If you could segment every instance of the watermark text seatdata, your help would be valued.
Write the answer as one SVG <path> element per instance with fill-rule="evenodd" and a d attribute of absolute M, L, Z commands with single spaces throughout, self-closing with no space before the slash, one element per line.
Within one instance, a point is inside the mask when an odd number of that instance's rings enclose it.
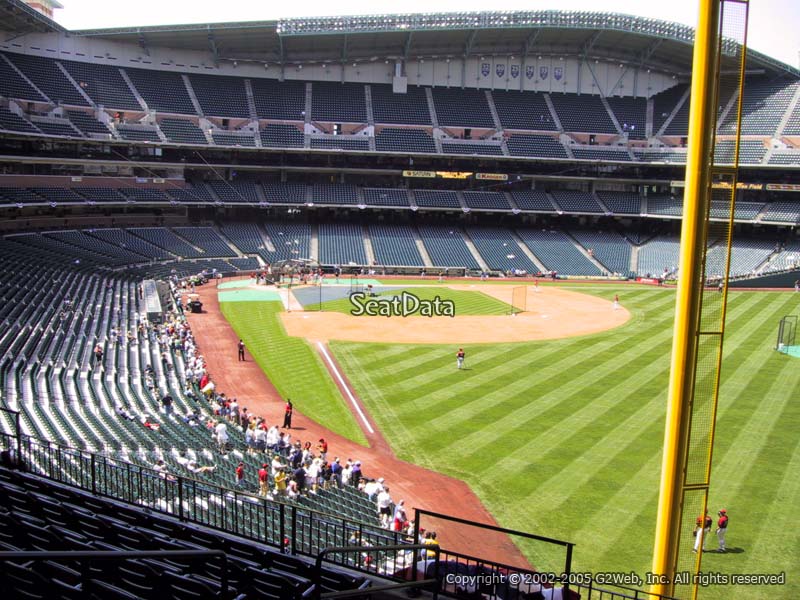
<path fill-rule="evenodd" d="M 388 297 L 381 297 L 371 296 L 364 292 L 355 292 L 350 294 L 349 299 L 353 307 L 349 313 L 354 316 L 365 316 L 404 317 L 415 316 L 436 317 L 440 316 L 455 317 L 455 305 L 453 300 L 443 299 L 438 295 L 432 299 L 423 299 L 410 292 L 404 291 L 399 295 Z"/>

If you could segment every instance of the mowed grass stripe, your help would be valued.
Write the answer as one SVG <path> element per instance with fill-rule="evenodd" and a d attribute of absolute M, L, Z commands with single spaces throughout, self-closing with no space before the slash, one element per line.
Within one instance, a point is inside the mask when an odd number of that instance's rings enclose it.
<path fill-rule="evenodd" d="M 564 503 L 574 501 L 583 496 L 588 496 L 597 485 L 597 479 L 613 478 L 615 473 L 604 474 L 605 468 L 618 469 L 614 462 L 635 442 L 639 444 L 639 454 L 643 436 L 656 435 L 659 440 L 662 436 L 666 404 L 666 391 L 663 384 L 669 372 L 669 365 L 661 360 L 650 365 L 635 376 L 622 382 L 622 395 L 617 386 L 593 400 L 587 409 L 602 406 L 607 397 L 617 397 L 613 421 L 620 423 L 616 426 L 608 424 L 608 410 L 591 415 L 590 424 L 575 433 L 579 433 L 597 423 L 594 433 L 600 439 L 591 446 L 581 445 L 582 451 L 570 461 L 569 465 L 540 485 L 546 491 L 535 498 L 537 505 L 543 508 L 546 503 L 548 510 L 556 510 Z M 553 438 L 553 445 L 543 448 L 542 437 L 537 438 L 535 446 L 539 460 L 546 460 L 549 456 L 540 456 L 544 448 L 562 462 L 568 461 L 573 452 L 570 446 L 572 436 L 566 437 L 560 429 Z M 757 298 L 752 298 L 748 303 L 739 303 L 729 314 L 746 316 L 755 311 L 761 310 L 762 304 Z M 650 400 L 628 417 L 626 407 L 638 397 L 648 397 L 646 388 L 651 388 Z M 728 347 L 740 345 L 747 339 L 741 335 L 729 337 Z M 593 470 L 584 469 L 590 455 L 594 464 Z M 558 439 L 565 439 L 560 445 L 554 445 Z M 525 499 L 533 502 L 535 493 Z M 660 443 L 654 449 L 661 453 Z M 645 379 L 640 385 L 636 385 L 640 379 Z M 563 427 L 569 427 L 568 418 Z M 521 452 L 525 454 L 526 448 L 522 447 Z"/>
<path fill-rule="evenodd" d="M 797 577 L 797 565 L 796 558 L 798 542 L 796 510 L 798 497 L 800 497 L 800 479 L 797 475 L 800 471 L 800 438 L 795 438 L 795 444 L 786 448 L 788 460 L 784 464 L 782 478 L 771 480 L 770 487 L 774 492 L 770 502 L 757 501 L 759 519 L 755 528 L 757 534 L 744 556 L 743 572 L 760 572 L 763 567 L 764 557 L 771 557 L 769 573 L 786 573 L 787 585 L 777 593 L 767 585 L 757 591 L 751 598 L 762 598 L 766 600 L 778 597 L 787 598 L 800 598 L 800 581 Z M 729 547 L 740 547 L 732 519 L 731 532 L 727 539 Z M 747 512 L 742 510 L 740 524 L 747 519 Z M 795 427 L 799 426 L 796 410 L 794 422 Z M 716 564 L 726 555 L 721 555 L 718 561 L 710 562 L 705 564 Z"/>
<path fill-rule="evenodd" d="M 617 378 L 617 384 L 606 388 L 606 392 L 597 398 L 598 404 L 585 402 L 585 394 L 595 386 L 591 375 L 594 370 L 587 373 L 587 378 L 571 382 L 559 388 L 552 388 L 529 404 L 509 413 L 507 417 L 508 425 L 507 435 L 512 440 L 527 440 L 523 433 L 532 429 L 538 433 L 533 440 L 528 437 L 527 442 L 517 446 L 515 452 L 501 459 L 499 467 L 511 467 L 518 457 L 537 456 L 537 462 L 547 463 L 547 457 L 555 459 L 555 463 L 559 463 L 582 447 L 589 438 L 585 437 L 587 429 L 614 411 L 613 419 L 623 421 L 628 414 L 637 410 L 640 403 L 630 399 L 628 390 L 649 387 L 654 378 L 663 367 L 657 363 L 659 348 L 657 347 L 639 358 L 650 363 L 637 370 L 636 374 L 623 379 Z M 500 428 L 506 429 L 501 421 Z M 472 452 L 480 450 L 476 447 Z M 598 367 L 600 373 L 603 367 Z"/>
<path fill-rule="evenodd" d="M 661 455 L 675 292 L 667 288 L 626 288 L 619 291 L 622 303 L 634 316 L 624 327 L 578 340 L 593 349 L 575 359 L 585 346 L 580 343 L 566 351 L 561 342 L 519 344 L 514 351 L 535 361 L 530 369 L 511 368 L 504 376 L 494 365 L 508 355 L 494 351 L 485 364 L 485 385 L 473 385 L 478 372 L 456 373 L 450 348 L 442 348 L 442 368 L 433 361 L 423 367 L 436 375 L 435 383 L 401 389 L 389 379 L 383 382 L 387 410 L 379 418 L 405 430 L 401 450 L 422 458 L 425 465 L 462 477 L 473 487 L 501 524 L 577 542 L 576 563 L 580 569 L 648 571 L 650 565 Z M 745 551 L 742 555 L 722 555 L 724 562 L 712 567 L 727 572 L 774 572 L 772 557 L 777 550 L 797 581 L 800 550 L 798 535 L 790 520 L 783 521 L 783 530 L 763 525 L 763 507 L 772 507 L 778 497 L 787 507 L 800 505 L 800 493 L 790 477 L 796 470 L 798 407 L 792 400 L 800 389 L 800 362 L 774 353 L 774 335 L 780 316 L 796 312 L 797 297 L 788 293 L 730 293 L 711 498 L 712 505 L 726 505 L 737 516 L 732 533 Z M 617 288 L 572 286 L 574 290 L 607 298 Z M 702 598 L 731 598 L 730 592 L 708 587 L 702 591 Z M 484 347 L 468 349 L 468 362 L 477 370 Z M 526 412 L 543 397 L 550 402 L 546 412 Z M 753 549 L 763 529 L 765 542 L 754 556 Z M 762 590 L 748 589 L 748 597 L 761 597 Z M 619 364 L 606 360 L 606 353 L 616 353 Z M 442 421 L 442 429 L 432 429 L 430 419 Z M 600 372 L 592 371 L 594 361 L 605 363 Z M 704 569 L 712 569 L 709 557 L 704 557 Z M 634 347 L 641 351 L 634 357 L 626 352 Z M 681 540 L 682 547 L 690 548 L 690 540 Z"/>
<path fill-rule="evenodd" d="M 366 345 L 332 341 L 329 346 L 342 368 L 348 375 L 350 381 L 360 398 L 365 404 L 373 417 L 378 424 L 385 439 L 389 440 L 395 453 L 399 454 L 398 449 L 416 448 L 418 435 L 400 419 L 386 419 L 384 415 L 390 415 L 394 412 L 394 396 L 384 388 L 380 387 L 367 376 L 368 372 L 364 370 L 352 352 L 356 347 L 362 347 Z M 412 452 L 415 458 L 414 463 L 434 469 L 440 467 L 422 453 Z M 390 396 L 393 400 L 389 401 Z"/>
<path fill-rule="evenodd" d="M 661 440 L 663 436 L 663 426 L 666 392 L 662 392 L 649 403 L 646 408 L 651 417 L 642 423 L 637 436 L 633 437 L 636 431 L 626 431 L 615 428 L 603 442 L 604 448 L 593 447 L 587 448 L 585 454 L 572 463 L 572 473 L 566 468 L 561 474 L 540 484 L 545 493 L 527 499 L 541 510 L 558 511 L 565 504 L 577 502 L 591 503 L 598 490 L 610 481 L 614 481 L 620 473 L 626 472 L 633 452 L 640 457 L 649 451 L 655 458 L 661 455 Z M 594 467 L 590 470 L 583 468 L 588 461 L 597 462 L 597 458 L 605 455 L 604 450 L 612 449 L 618 447 L 613 461 L 605 461 L 604 465 Z M 652 535 L 652 531 L 632 532 L 635 537 Z M 739 340 L 730 339 L 729 342 L 741 345 L 747 340 L 741 336 Z M 583 479 L 583 485 L 575 489 L 574 483 Z M 753 310 L 757 303 L 751 302 L 748 312 Z"/>
<path fill-rule="evenodd" d="M 304 339 L 287 336 L 279 317 L 283 309 L 280 302 L 224 302 L 220 304 L 222 312 L 237 334 L 245 343 L 249 352 L 269 378 L 283 398 L 292 398 L 297 411 L 334 431 L 360 444 L 366 444 L 366 438 L 314 349 Z"/>
<path fill-rule="evenodd" d="M 607 360 L 601 362 L 593 361 L 593 366 L 578 379 L 556 385 L 563 380 L 563 366 L 558 364 L 553 367 L 554 371 L 552 380 L 540 380 L 539 386 L 549 390 L 546 394 L 537 398 L 537 404 L 552 398 L 562 398 L 567 413 L 566 420 L 560 413 L 555 420 L 560 427 L 557 431 L 540 433 L 536 441 L 538 454 L 550 450 L 542 436 L 548 436 L 553 432 L 555 440 L 561 439 L 580 422 L 586 419 L 581 410 L 575 411 L 576 401 L 579 407 L 587 396 L 593 398 L 588 412 L 593 413 L 600 409 L 606 412 L 618 404 L 605 402 L 606 397 L 613 397 L 622 391 L 624 395 L 633 396 L 638 385 L 629 385 L 630 379 L 646 381 L 655 380 L 659 371 L 664 371 L 665 364 L 656 364 L 653 371 L 647 370 L 665 351 L 669 351 L 671 332 L 663 329 L 657 336 L 644 330 L 641 342 L 633 347 L 626 340 L 623 345 L 629 348 L 621 355 L 617 349 L 618 345 L 611 348 L 606 352 Z M 528 415 L 515 412 L 508 415 L 508 419 L 519 423 L 507 434 L 522 433 L 529 424 Z M 609 381 L 611 386 L 598 397 L 594 390 L 603 388 L 604 381 Z M 607 364 L 619 363 L 614 371 L 606 372 Z M 629 369 L 637 372 L 634 376 L 623 377 Z M 547 416 L 543 411 L 535 417 L 537 421 Z M 562 403 L 553 403 L 544 408 L 549 409 Z M 518 451 L 524 453 L 529 449 L 524 447 Z M 632 391 L 625 391 L 629 387 L 634 387 Z M 541 442 L 545 442 L 544 449 Z"/>
<path fill-rule="evenodd" d="M 418 397 L 425 396 L 435 400 L 437 393 L 446 397 L 456 394 L 463 398 L 469 392 L 499 392 L 498 381 L 502 380 L 494 369 L 493 364 L 502 370 L 501 375 L 508 374 L 507 381 L 518 381 L 521 375 L 539 377 L 538 386 L 543 387 L 550 385 L 547 374 L 556 384 L 564 368 L 585 360 L 600 361 L 604 356 L 611 360 L 617 351 L 628 346 L 628 338 L 621 335 L 611 339 L 615 344 L 609 347 L 606 338 L 596 336 L 523 344 L 504 345 L 496 346 L 505 352 L 502 361 L 511 356 L 512 364 L 493 360 L 496 355 L 491 346 L 480 346 L 467 356 L 468 371 L 459 373 L 460 381 L 449 380 L 450 386 L 443 387 L 441 375 L 450 377 L 455 366 L 451 356 L 438 367 L 439 374 L 424 370 L 423 365 L 417 365 L 417 376 L 409 379 L 403 372 L 391 386 L 393 393 L 400 394 L 413 390 Z M 516 367 L 519 362 L 531 367 L 531 371 L 516 371 L 509 367 Z M 474 388 L 476 378 L 483 383 L 484 390 Z M 659 325 L 652 325 L 654 333 Z M 469 405 L 461 404 L 463 410 Z M 475 396 L 477 402 L 481 396 Z"/>
<path fill-rule="evenodd" d="M 502 378 L 509 383 L 501 387 L 496 384 L 502 379 L 473 364 L 472 378 L 479 377 L 483 389 L 466 387 L 464 382 L 444 387 L 442 382 L 453 367 L 449 358 L 441 375 L 427 371 L 422 379 L 433 382 L 429 385 L 437 390 L 434 394 L 425 394 L 425 387 L 416 386 L 416 400 L 399 406 L 393 401 L 392 408 L 396 417 L 417 422 L 425 422 L 427 427 L 437 428 L 437 417 L 441 418 L 444 428 L 458 427 L 462 434 L 472 432 L 480 433 L 483 428 L 482 422 L 469 415 L 458 420 L 451 413 L 443 413 L 437 401 L 438 397 L 449 399 L 455 395 L 460 398 L 471 398 L 479 411 L 503 402 L 502 393 L 525 404 L 529 403 L 530 382 L 515 376 L 521 372 L 503 358 L 501 364 L 504 368 L 515 375 Z M 566 346 L 581 347 L 581 340 L 564 340 L 528 345 L 563 363 L 555 366 L 552 372 L 553 383 L 560 382 L 562 371 L 583 358 L 564 351 Z M 437 446 L 452 437 L 430 435 L 426 437 L 424 448 L 417 446 L 413 447 L 426 455 L 437 450 Z M 601 337 L 583 338 L 585 358 L 593 357 L 597 361 L 597 353 L 591 347 L 604 341 Z M 628 346 L 627 338 L 620 335 L 616 345 L 606 349 L 609 360 L 619 354 L 617 349 Z M 536 374 L 542 375 L 545 360 L 520 356 L 519 361 L 537 365 Z M 510 345 L 510 356 L 518 355 L 525 348 L 525 344 Z M 667 305 L 672 304 L 672 298 L 667 297 L 662 304 Z M 543 380 L 536 385 L 546 387 L 549 381 Z M 405 443 L 401 450 L 407 452 L 411 449 Z M 397 386 L 393 386 L 390 392 L 395 393 Z M 483 348 L 479 354 L 483 355 Z"/>
<path fill-rule="evenodd" d="M 568 502 L 560 503 L 556 506 L 554 511 L 542 511 L 541 501 L 537 499 L 530 500 L 540 513 L 548 517 L 548 522 L 557 521 L 561 510 L 561 504 L 579 503 L 584 506 L 591 506 L 595 500 L 593 492 L 614 476 L 615 471 L 625 472 L 624 464 L 610 464 L 605 468 L 611 472 L 605 473 L 601 470 L 596 471 L 584 489 L 578 490 Z M 627 554 L 633 559 L 638 556 L 647 556 L 652 546 L 652 533 L 654 522 L 652 518 L 647 518 L 644 530 L 637 520 L 632 519 L 625 543 L 617 546 L 612 554 L 615 563 L 620 560 L 620 553 Z M 628 445 L 636 448 L 640 456 L 649 442 L 651 446 L 658 440 L 652 450 L 652 460 L 656 465 L 661 455 L 660 441 L 663 436 L 663 418 L 664 412 L 662 406 L 655 422 L 656 427 L 642 433 L 638 439 Z M 747 332 L 740 333 L 738 341 L 734 336 L 729 336 L 727 343 L 728 352 L 732 348 L 731 344 L 744 346 L 748 343 Z M 642 498 L 631 497 L 623 513 L 628 514 L 635 514 L 637 504 Z M 750 302 L 749 310 L 741 315 L 748 323 L 753 313 L 767 307 L 754 307 L 755 302 Z M 541 487 L 546 491 L 558 486 L 558 478 L 551 482 L 543 482 Z M 604 559 L 597 556 L 594 563 L 595 568 L 605 568 Z M 590 548 L 594 547 L 593 539 L 585 540 L 585 531 L 576 535 L 585 543 L 591 543 Z M 771 355 L 766 353 L 755 357 L 762 359 L 756 362 L 762 363 L 770 359 Z M 616 518 L 614 529 L 619 531 L 623 524 Z M 569 474 L 565 472 L 564 481 L 570 481 Z M 637 545 L 631 553 L 631 541 Z M 646 538 L 647 543 L 643 544 L 636 542 Z M 633 562 L 627 562 L 630 568 L 635 568 Z M 751 365 L 758 372 L 759 364 Z M 643 562 L 641 568 L 643 569 L 649 565 Z M 747 372 L 741 369 L 737 374 Z M 594 517 L 589 517 L 589 521 L 594 521 Z M 620 454 L 622 458 L 626 458 L 624 454 Z M 606 506 L 610 508 L 611 501 Z M 587 558 L 581 553 L 582 558 Z M 602 531 L 598 535 L 603 536 Z"/>
<path fill-rule="evenodd" d="M 496 442 L 499 437 L 509 432 L 513 435 L 515 430 L 524 429 L 546 409 L 559 405 L 570 397 L 585 393 L 588 388 L 592 388 L 596 378 L 600 378 L 607 369 L 608 364 L 618 361 L 620 365 L 648 353 L 647 348 L 657 347 L 660 342 L 666 342 L 671 336 L 670 331 L 662 331 L 648 335 L 635 344 L 631 344 L 627 341 L 621 341 L 617 346 L 628 348 L 623 352 L 618 352 L 611 349 L 605 352 L 605 359 L 596 354 L 592 356 L 591 367 L 583 372 L 582 376 L 565 381 L 563 375 L 567 363 L 580 364 L 581 359 L 574 360 L 567 356 L 554 366 L 536 370 L 544 377 L 539 387 L 548 391 L 536 398 L 536 402 L 522 407 L 518 410 L 511 412 L 495 423 L 495 435 L 489 439 L 484 435 L 468 436 L 457 441 L 447 450 L 455 452 L 471 453 L 477 451 L 483 446 Z M 457 408 L 450 416 L 456 419 L 464 412 L 464 408 Z M 507 457 L 504 461 L 511 461 L 514 457 Z M 626 382 L 624 377 L 618 385 Z M 542 441 L 541 436 L 537 436 L 538 441 Z"/>
<path fill-rule="evenodd" d="M 649 558 L 652 552 L 652 535 L 655 523 L 661 453 L 657 452 L 638 463 L 641 468 L 630 471 L 624 484 L 609 494 L 606 502 L 597 504 L 581 503 L 580 511 L 571 510 L 569 514 L 574 517 L 579 512 L 581 518 L 571 527 L 572 539 L 579 543 L 580 548 L 576 553 L 580 568 L 595 570 L 618 569 L 633 570 L 639 573 L 649 570 Z"/>
<path fill-rule="evenodd" d="M 533 502 L 542 509 L 556 510 L 565 503 L 574 501 L 586 487 L 596 486 L 595 479 L 602 478 L 604 469 L 616 461 L 622 453 L 627 453 L 644 433 L 651 434 L 663 430 L 664 408 L 664 398 L 660 393 L 644 404 L 636 405 L 634 399 L 638 393 L 654 387 L 653 377 L 663 379 L 669 371 L 667 367 L 656 370 L 649 368 L 642 370 L 638 377 L 628 379 L 622 387 L 631 385 L 633 389 L 627 394 L 619 394 L 617 386 L 606 395 L 618 398 L 602 412 L 593 412 L 594 403 L 580 411 L 583 415 L 582 424 L 571 430 L 576 424 L 575 412 L 535 441 L 531 446 L 536 452 L 538 462 L 551 462 L 560 465 L 557 469 L 550 468 L 549 479 L 538 481 L 536 487 L 522 500 Z M 608 427 L 597 425 L 609 421 L 617 423 Z M 524 455 L 528 447 L 524 446 L 517 451 Z M 614 411 L 613 419 L 609 419 L 609 411 Z M 591 469 L 585 468 L 588 463 L 593 464 Z M 631 406 L 637 407 L 631 412 Z"/>
<path fill-rule="evenodd" d="M 543 355 L 558 357 L 564 352 L 564 344 L 549 348 L 544 344 L 537 346 L 533 344 L 500 344 L 466 348 L 465 370 L 457 373 L 455 355 L 457 347 L 434 347 L 435 353 L 432 359 L 400 373 L 397 379 L 387 382 L 397 394 L 413 392 L 417 395 L 434 395 L 443 389 L 441 378 L 433 376 L 435 371 L 439 371 L 438 375 L 445 375 L 448 384 L 463 387 L 457 391 L 462 392 L 472 386 L 489 381 L 498 373 L 492 371 L 496 366 L 501 368 L 501 374 L 507 371 L 503 362 L 509 360 L 517 362 L 524 353 L 528 362 L 522 366 L 529 366 L 542 363 Z M 583 342 L 575 341 L 570 344 L 576 351 L 585 346 L 590 346 L 600 342 L 596 341 Z M 584 352 L 591 352 L 590 348 L 585 348 Z M 456 391 L 445 387 L 446 391 Z M 459 379 L 453 379 L 456 374 Z"/>
<path fill-rule="evenodd" d="M 409 351 L 412 347 L 406 344 L 389 344 L 381 345 L 375 344 L 372 350 L 368 350 L 370 345 L 359 344 L 353 346 L 353 350 L 354 354 L 365 368 L 377 374 L 384 370 L 389 370 L 396 371 L 396 369 L 405 367 L 404 361 L 409 360 L 412 355 Z M 435 351 L 436 347 L 431 347 L 430 350 Z M 414 348 L 422 349 L 418 346 Z"/>

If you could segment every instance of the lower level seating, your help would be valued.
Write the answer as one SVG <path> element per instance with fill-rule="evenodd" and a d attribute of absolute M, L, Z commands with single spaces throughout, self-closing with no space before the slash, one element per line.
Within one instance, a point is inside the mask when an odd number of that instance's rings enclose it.
<path fill-rule="evenodd" d="M 4 491 L 0 500 L 0 541 L 3 550 L 54 551 L 172 551 L 213 549 L 225 552 L 225 564 L 217 557 L 190 557 L 177 555 L 90 563 L 87 580 L 83 575 L 82 565 L 76 560 L 54 560 L 38 561 L 20 560 L 0 561 L 0 577 L 4 584 L 4 592 L 14 598 L 46 599 L 57 598 L 104 598 L 152 600 L 167 597 L 179 599 L 217 598 L 260 598 L 272 600 L 292 600 L 313 594 L 316 579 L 312 560 L 285 554 L 276 548 L 202 527 L 187 524 L 170 517 L 142 511 L 139 507 L 98 497 L 70 487 L 55 484 L 31 475 L 0 469 L 0 482 Z M 368 579 L 325 564 L 319 584 L 323 593 L 370 587 Z M 166 481 L 157 477 L 149 483 L 153 488 L 166 486 Z M 229 590 L 223 596 L 223 584 Z"/>
<path fill-rule="evenodd" d="M 762 272 L 768 272 L 800 267 L 800 242 L 795 242 L 784 244 L 777 253 L 770 257 L 769 263 L 762 269 Z"/>
<path fill-rule="evenodd" d="M 352 263 L 358 265 L 367 265 L 367 260 L 363 240 L 363 231 L 360 226 L 349 224 L 320 224 L 319 229 L 319 263 L 326 265 L 346 265 Z"/>
<path fill-rule="evenodd" d="M 376 263 L 380 265 L 401 266 L 425 266 L 416 244 L 412 229 L 406 225 L 369 225 L 369 231 Z"/>
<path fill-rule="evenodd" d="M 555 230 L 528 229 L 519 229 L 519 236 L 532 252 L 544 265 L 549 270 L 564 274 L 585 275 L 601 275 L 601 270 L 582 254 L 575 245 L 563 232 Z"/>
<path fill-rule="evenodd" d="M 732 244 L 731 251 L 730 269 L 732 273 L 741 274 L 749 274 L 754 273 L 757 267 L 763 263 L 775 248 L 775 242 L 771 240 L 740 240 L 734 239 Z M 716 244 L 708 250 L 706 260 L 706 277 L 718 277 L 724 274 L 726 265 L 727 249 L 725 244 Z"/>
<path fill-rule="evenodd" d="M 531 261 L 508 230 L 479 227 L 470 227 L 466 230 L 476 248 L 490 269 L 507 272 L 520 270 L 529 273 L 534 273 L 538 271 L 537 267 Z"/>
<path fill-rule="evenodd" d="M 420 225 L 418 229 L 420 236 L 433 264 L 438 267 L 466 268 L 476 270 L 481 268 L 467 246 L 460 229 L 455 227 Z"/>
<path fill-rule="evenodd" d="M 664 271 L 673 272 L 677 269 L 679 256 L 679 239 L 675 237 L 665 236 L 659 236 L 645 243 L 640 249 L 638 257 L 638 274 L 656 276 L 661 275 Z"/>
<path fill-rule="evenodd" d="M 625 238 L 613 231 L 599 231 L 575 230 L 570 233 L 589 253 L 612 273 L 616 273 L 626 276 L 630 273 L 631 251 L 631 246 Z"/>

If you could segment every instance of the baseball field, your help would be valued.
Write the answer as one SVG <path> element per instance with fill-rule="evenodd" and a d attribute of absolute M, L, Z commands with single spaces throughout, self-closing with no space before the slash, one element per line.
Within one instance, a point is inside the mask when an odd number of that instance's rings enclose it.
<path fill-rule="evenodd" d="M 575 542 L 576 571 L 633 571 L 642 575 L 650 568 L 659 481 L 675 296 L 674 290 L 643 286 L 566 284 L 546 287 L 565 296 L 543 294 L 535 311 L 551 314 L 551 326 L 568 328 L 581 315 L 557 314 L 558 305 L 571 294 L 603 303 L 610 313 L 613 296 L 618 292 L 625 314 L 604 331 L 562 338 L 500 343 L 471 343 L 465 346 L 467 370 L 455 369 L 456 344 L 389 341 L 376 334 L 377 342 L 345 340 L 330 331 L 320 333 L 397 457 L 465 481 L 502 526 Z M 800 539 L 794 513 L 800 502 L 800 360 L 773 351 L 777 323 L 783 315 L 800 313 L 800 293 L 730 292 L 710 501 L 711 514 L 725 507 L 731 519 L 727 554 L 708 552 L 703 559 L 703 570 L 727 573 L 786 573 L 786 587 L 748 587 L 746 598 L 800 598 Z M 324 367 L 307 334 L 302 337 L 287 335 L 287 318 L 303 319 L 296 311 L 287 316 L 279 302 L 233 302 L 221 304 L 223 313 L 282 395 L 304 395 L 304 414 L 360 444 L 365 437 Z M 473 316 L 511 320 L 518 330 L 536 323 L 498 315 L 497 290 L 507 286 L 479 285 L 474 291 L 440 289 Z M 715 586 L 704 589 L 701 598 L 745 597 L 741 590 Z M 314 328 L 347 311 L 340 299 L 331 301 Z M 558 568 L 532 547 L 519 546 L 539 568 Z M 386 318 L 384 322 L 406 329 L 426 317 Z M 691 552 L 691 538 L 683 539 L 683 552 Z M 707 548 L 717 548 L 713 536 Z"/>

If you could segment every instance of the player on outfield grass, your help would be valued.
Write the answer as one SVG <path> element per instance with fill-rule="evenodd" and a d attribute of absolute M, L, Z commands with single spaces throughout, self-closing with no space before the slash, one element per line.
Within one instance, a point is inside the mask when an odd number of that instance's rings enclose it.
<path fill-rule="evenodd" d="M 726 546 L 725 537 L 728 525 L 728 518 L 726 509 L 721 509 L 718 513 L 719 518 L 718 520 L 716 532 L 719 544 L 718 552 L 726 552 Z"/>
<path fill-rule="evenodd" d="M 463 348 L 459 348 L 459 349 L 457 353 L 457 368 L 459 369 L 463 369 L 464 367 L 465 355 Z"/>
<path fill-rule="evenodd" d="M 696 520 L 696 525 L 694 529 L 695 543 L 694 542 L 693 552 L 698 552 L 701 538 L 702 536 L 703 551 L 705 551 L 706 542 L 713 522 L 712 518 L 708 515 L 708 511 L 706 510 L 703 515 L 698 516 Z"/>

